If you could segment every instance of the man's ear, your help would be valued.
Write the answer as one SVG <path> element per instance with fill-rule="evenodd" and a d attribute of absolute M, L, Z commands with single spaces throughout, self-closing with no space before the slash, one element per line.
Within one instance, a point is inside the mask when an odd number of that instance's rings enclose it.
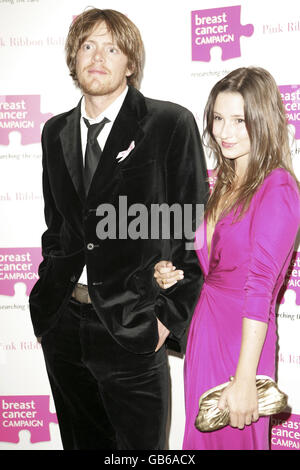
<path fill-rule="evenodd" d="M 126 77 L 130 77 L 133 73 L 133 71 L 131 69 L 127 68 L 126 75 Z"/>

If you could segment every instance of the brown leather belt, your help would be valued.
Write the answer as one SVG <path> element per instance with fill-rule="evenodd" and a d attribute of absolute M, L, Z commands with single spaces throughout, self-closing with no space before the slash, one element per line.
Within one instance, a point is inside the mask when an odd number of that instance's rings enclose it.
<path fill-rule="evenodd" d="M 77 283 L 72 293 L 72 297 L 80 303 L 89 304 L 91 303 L 91 300 L 88 291 L 88 287 L 85 285 Z"/>

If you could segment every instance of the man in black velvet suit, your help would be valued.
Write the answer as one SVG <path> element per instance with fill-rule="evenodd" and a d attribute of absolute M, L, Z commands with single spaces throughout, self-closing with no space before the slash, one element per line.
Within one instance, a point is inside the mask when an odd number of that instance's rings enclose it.
<path fill-rule="evenodd" d="M 208 194 L 205 163 L 197 126 L 191 112 L 176 104 L 145 98 L 136 88 L 141 75 L 143 54 L 142 42 L 137 28 L 126 16 L 111 10 L 90 9 L 76 18 L 70 29 L 66 44 L 67 60 L 71 75 L 84 95 L 75 109 L 52 118 L 45 124 L 42 137 L 43 157 L 43 186 L 47 229 L 42 237 L 43 260 L 39 269 L 39 278 L 30 295 L 30 310 L 35 333 L 41 340 L 48 374 L 55 403 L 64 449 L 164 449 L 168 406 L 168 369 L 166 345 L 179 345 L 189 324 L 202 282 L 200 270 L 195 252 L 187 247 L 185 233 L 179 238 L 171 229 L 169 237 L 144 235 L 144 230 L 150 220 L 151 208 L 161 204 L 193 205 L 204 204 Z M 185 277 L 181 283 L 161 291 L 153 279 L 153 266 L 163 258 L 184 269 Z M 148 211 L 139 236 L 133 236 L 134 209 L 141 206 Z M 112 207 L 115 218 L 109 218 Z M 124 203 L 129 210 L 124 216 Z"/>

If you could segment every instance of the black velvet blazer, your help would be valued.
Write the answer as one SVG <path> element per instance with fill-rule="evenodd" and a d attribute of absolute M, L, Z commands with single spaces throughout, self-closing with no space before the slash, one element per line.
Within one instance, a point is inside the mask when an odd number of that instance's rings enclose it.
<path fill-rule="evenodd" d="M 47 229 L 42 237 L 42 248 L 43 260 L 39 269 L 39 279 L 32 290 L 29 301 L 32 320 L 36 336 L 43 336 L 54 326 L 69 299 L 85 264 L 87 268 L 89 293 L 99 318 L 118 342 L 127 349 L 139 353 L 147 353 L 154 350 L 158 341 L 157 316 L 170 331 L 169 342 L 182 339 L 187 328 L 201 289 L 202 275 L 195 251 L 185 249 L 185 238 L 177 239 L 172 230 L 169 239 L 164 239 L 163 235 L 154 238 L 143 236 L 135 239 L 124 235 L 124 226 L 137 222 L 136 216 L 129 215 L 126 219 L 120 207 L 120 197 L 134 210 L 133 204 L 142 204 L 150 210 L 152 204 L 200 204 L 206 202 L 208 195 L 206 166 L 197 125 L 191 113 L 186 109 L 176 104 L 145 98 L 136 88 L 130 87 L 109 135 L 87 197 L 84 191 L 82 174 L 83 170 L 80 130 L 80 103 L 75 109 L 51 118 L 44 126 L 42 137 L 43 159 L 43 188 Z M 165 290 L 160 290 L 153 279 L 153 267 L 161 259 L 172 260 L 173 264 L 185 272 L 184 280 Z M 116 235 L 101 240 L 98 235 L 104 218 L 99 215 L 105 204 L 115 209 L 117 225 Z M 128 149 L 133 141 L 135 147 L 122 162 L 116 158 L 120 152 Z M 120 235 L 118 231 L 120 211 L 123 215 Z"/>

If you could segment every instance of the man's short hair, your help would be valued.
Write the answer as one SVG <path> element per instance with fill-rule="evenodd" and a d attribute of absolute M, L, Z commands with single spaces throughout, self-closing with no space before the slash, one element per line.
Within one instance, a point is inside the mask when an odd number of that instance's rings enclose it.
<path fill-rule="evenodd" d="M 104 21 L 108 30 L 111 34 L 117 45 L 123 53 L 127 56 L 128 62 L 128 68 L 132 71 L 132 75 L 127 78 L 128 84 L 138 88 L 141 80 L 144 58 L 144 49 L 143 44 L 139 30 L 131 20 L 123 14 L 115 10 L 105 9 L 103 10 L 94 8 L 85 11 L 75 18 L 74 22 L 71 24 L 67 38 L 65 47 L 66 53 L 66 60 L 71 76 L 78 87 L 78 81 L 76 73 L 76 56 L 82 44 L 97 26 Z"/>

